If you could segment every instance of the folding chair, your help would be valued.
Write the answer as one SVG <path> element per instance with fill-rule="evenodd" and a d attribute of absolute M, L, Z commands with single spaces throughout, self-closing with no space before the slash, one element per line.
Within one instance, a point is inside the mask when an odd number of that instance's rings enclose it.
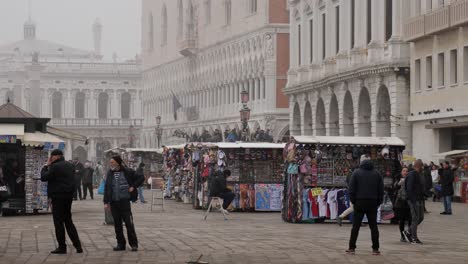
<path fill-rule="evenodd" d="M 151 205 L 151 211 L 153 211 L 153 207 L 156 206 L 161 206 L 162 211 L 164 211 L 164 205 L 165 199 L 163 179 L 161 178 L 152 178 L 151 181 L 151 190 L 152 194 Z"/>
<path fill-rule="evenodd" d="M 224 220 L 228 220 L 227 216 L 229 213 L 222 207 L 223 201 L 223 199 L 219 197 L 214 196 L 213 198 L 212 196 L 207 210 L 204 216 L 204 220 L 206 220 L 212 208 L 214 207 L 218 210 L 223 214 Z M 213 204 L 216 202 L 218 204 Z M 219 209 L 218 207 L 219 205 Z"/>

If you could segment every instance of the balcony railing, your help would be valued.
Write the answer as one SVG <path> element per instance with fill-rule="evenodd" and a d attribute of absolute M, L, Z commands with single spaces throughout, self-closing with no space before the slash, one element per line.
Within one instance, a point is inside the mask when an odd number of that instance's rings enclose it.
<path fill-rule="evenodd" d="M 90 119 L 68 118 L 54 118 L 48 123 L 52 126 L 61 127 L 74 127 L 79 128 L 83 127 L 88 128 L 127 128 L 132 125 L 136 128 L 142 127 L 143 123 L 143 119 Z"/>
<path fill-rule="evenodd" d="M 430 34 L 444 29 L 449 27 L 450 25 L 450 20 L 449 7 L 447 6 L 448 7 L 441 8 L 434 11 L 430 13 L 425 15 L 425 34 Z"/>
<path fill-rule="evenodd" d="M 450 6 L 450 13 L 451 25 L 453 26 L 468 22 L 468 1 L 459 1 L 452 3 Z"/>
<path fill-rule="evenodd" d="M 425 32 L 425 21 L 424 16 L 420 16 L 416 17 L 410 18 L 404 26 L 404 34 L 406 37 L 411 36 L 411 38 L 418 38 L 424 36 Z"/>

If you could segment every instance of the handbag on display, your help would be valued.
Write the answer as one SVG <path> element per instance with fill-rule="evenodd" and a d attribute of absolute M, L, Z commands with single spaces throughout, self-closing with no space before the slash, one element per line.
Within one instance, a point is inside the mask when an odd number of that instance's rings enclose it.
<path fill-rule="evenodd" d="M 395 217 L 394 211 L 393 209 L 393 205 L 390 198 L 389 198 L 388 194 L 385 194 L 383 203 L 381 206 L 381 216 L 383 220 L 389 220 Z"/>
<path fill-rule="evenodd" d="M 288 167 L 288 171 L 287 169 L 288 174 L 298 174 L 298 166 L 299 168 L 298 164 L 290 163 Z"/>

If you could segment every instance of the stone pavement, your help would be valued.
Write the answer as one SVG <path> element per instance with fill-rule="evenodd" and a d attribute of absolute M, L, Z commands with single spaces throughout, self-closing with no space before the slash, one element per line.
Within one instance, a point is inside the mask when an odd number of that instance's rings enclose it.
<path fill-rule="evenodd" d="M 351 225 L 345 225 L 341 228 L 334 224 L 291 224 L 282 222 L 280 213 L 232 213 L 228 221 L 224 221 L 220 213 L 211 213 L 207 221 L 202 221 L 203 211 L 191 210 L 190 206 L 168 200 L 165 212 L 149 212 L 149 205 L 138 204 L 134 206 L 134 219 L 140 244 L 140 252 L 113 252 L 112 247 L 115 243 L 113 226 L 103 226 L 103 205 L 100 200 L 75 202 L 73 206 L 73 216 L 86 252 L 82 255 L 71 252 L 65 256 L 52 256 L 47 253 L 56 247 L 51 215 L 8 217 L 0 217 L 0 263 L 18 264 L 63 263 L 185 263 L 203 254 L 203 260 L 213 264 L 224 263 L 387 263 L 403 264 L 408 263 L 468 263 L 468 204 L 453 204 L 455 216 L 443 216 L 439 215 L 442 204 L 429 202 L 427 206 L 430 211 L 420 229 L 420 239 L 426 243 L 422 246 L 399 243 L 398 227 L 391 225 L 380 225 L 382 256 L 371 256 L 370 232 L 368 228 L 361 229 L 356 257 L 344 255 L 350 233 Z"/>

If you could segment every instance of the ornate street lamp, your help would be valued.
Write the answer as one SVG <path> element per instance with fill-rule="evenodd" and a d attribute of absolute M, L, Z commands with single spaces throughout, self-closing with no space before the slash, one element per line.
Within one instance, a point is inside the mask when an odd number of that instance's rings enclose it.
<path fill-rule="evenodd" d="M 249 95 L 248 90 L 247 92 L 244 88 L 241 93 L 241 101 L 243 105 L 246 105 L 249 101 Z"/>
<path fill-rule="evenodd" d="M 248 122 L 250 119 L 250 114 L 251 110 L 250 109 L 247 105 L 249 101 L 249 93 L 244 88 L 241 93 L 241 101 L 243 105 L 240 111 L 240 116 L 243 127 L 242 133 L 241 133 L 243 142 L 244 141 L 249 141 L 249 135 Z"/>
<path fill-rule="evenodd" d="M 129 147 L 132 148 L 134 147 L 135 136 L 133 132 L 134 130 L 134 126 L 132 125 L 130 125 L 129 130 L 129 134 L 128 138 L 129 142 Z"/>
<path fill-rule="evenodd" d="M 160 148 L 161 146 L 161 139 L 163 130 L 160 126 L 161 122 L 161 116 L 157 116 L 156 119 L 156 125 L 157 125 L 155 129 L 155 133 L 156 133 L 158 144 L 157 142 L 157 147 Z"/>

